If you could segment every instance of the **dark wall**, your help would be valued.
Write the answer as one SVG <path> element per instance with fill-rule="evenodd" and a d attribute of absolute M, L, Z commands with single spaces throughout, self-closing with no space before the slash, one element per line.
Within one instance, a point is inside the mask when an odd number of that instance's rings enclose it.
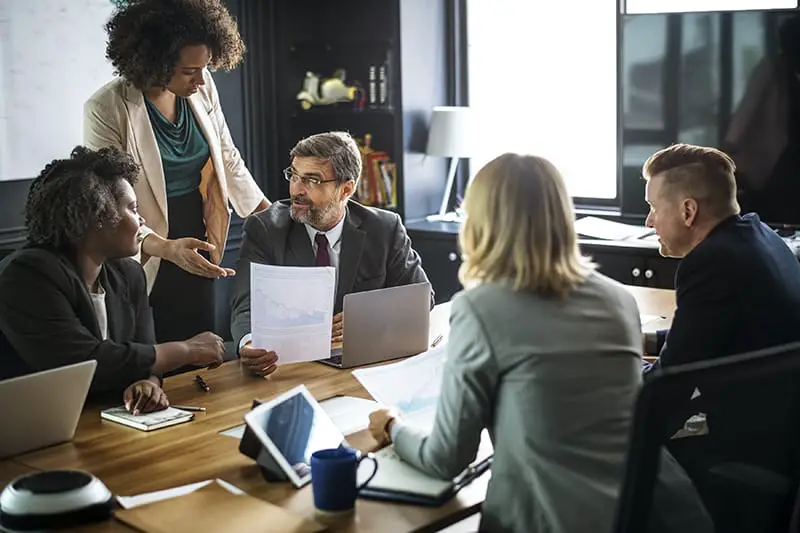
<path fill-rule="evenodd" d="M 402 120 L 403 136 L 404 218 L 408 220 L 422 217 L 438 211 L 441 198 L 444 192 L 448 159 L 426 156 L 427 132 L 433 106 L 448 104 L 448 77 L 446 59 L 446 2 L 442 0 L 401 0 L 400 5 L 400 35 L 402 79 Z"/>
<path fill-rule="evenodd" d="M 29 187 L 32 179 L 0 181 L 0 260 L 23 244 L 25 239 L 24 216 L 24 208 Z"/>

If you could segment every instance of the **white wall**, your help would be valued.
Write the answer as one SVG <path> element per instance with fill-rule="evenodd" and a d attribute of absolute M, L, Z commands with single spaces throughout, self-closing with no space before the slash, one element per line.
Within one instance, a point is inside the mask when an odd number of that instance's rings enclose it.
<path fill-rule="evenodd" d="M 112 78 L 112 68 L 105 58 L 106 35 L 103 27 L 114 9 L 111 0 L 0 0 L 0 181 L 34 177 L 51 159 L 67 156 L 73 147 L 82 142 L 82 110 L 84 102 L 99 88 Z"/>

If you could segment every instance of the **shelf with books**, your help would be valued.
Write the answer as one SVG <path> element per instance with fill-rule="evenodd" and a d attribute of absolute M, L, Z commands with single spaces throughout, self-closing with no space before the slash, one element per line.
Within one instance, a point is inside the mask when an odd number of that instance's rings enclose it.
<path fill-rule="evenodd" d="M 364 185 L 371 187 L 358 196 L 363 203 L 377 206 L 396 205 L 395 211 L 404 218 L 425 216 L 440 195 L 447 169 L 445 160 L 425 158 L 424 141 L 428 118 L 434 106 L 448 104 L 448 77 L 446 47 L 441 45 L 446 36 L 446 2 L 441 0 L 341 0 L 335 3 L 316 0 L 273 2 L 274 45 L 268 66 L 275 84 L 272 105 L 277 157 L 285 157 L 297 141 L 312 134 L 335 130 L 346 131 L 359 140 L 371 135 L 371 145 L 378 154 L 371 156 Z M 275 197 L 288 193 L 288 184 L 275 178 Z M 372 159 L 385 162 L 373 166 Z"/>

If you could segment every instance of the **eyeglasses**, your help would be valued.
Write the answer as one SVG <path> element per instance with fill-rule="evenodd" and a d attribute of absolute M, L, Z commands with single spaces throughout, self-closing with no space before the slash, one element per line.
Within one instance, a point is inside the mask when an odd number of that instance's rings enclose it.
<path fill-rule="evenodd" d="M 336 179 L 321 179 L 314 177 L 307 177 L 301 176 L 296 173 L 290 168 L 282 170 L 286 180 L 291 183 L 295 183 L 299 180 L 305 188 L 311 189 L 321 184 L 339 181 Z"/>

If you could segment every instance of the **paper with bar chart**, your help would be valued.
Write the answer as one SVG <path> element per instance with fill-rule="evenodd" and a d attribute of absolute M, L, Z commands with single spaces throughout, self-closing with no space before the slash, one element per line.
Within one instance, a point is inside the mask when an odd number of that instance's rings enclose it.
<path fill-rule="evenodd" d="M 437 405 L 441 390 L 443 370 L 446 359 L 446 342 L 423 353 L 400 362 L 371 368 L 356 369 L 351 372 L 364 387 L 379 403 L 399 409 L 405 422 L 429 431 L 433 426 Z"/>
<path fill-rule="evenodd" d="M 251 329 L 253 346 L 275 351 L 279 358 L 279 364 L 324 359 L 330 357 L 333 304 L 335 292 L 335 269 L 331 267 L 288 267 L 251 263 L 250 278 L 251 300 Z"/>

